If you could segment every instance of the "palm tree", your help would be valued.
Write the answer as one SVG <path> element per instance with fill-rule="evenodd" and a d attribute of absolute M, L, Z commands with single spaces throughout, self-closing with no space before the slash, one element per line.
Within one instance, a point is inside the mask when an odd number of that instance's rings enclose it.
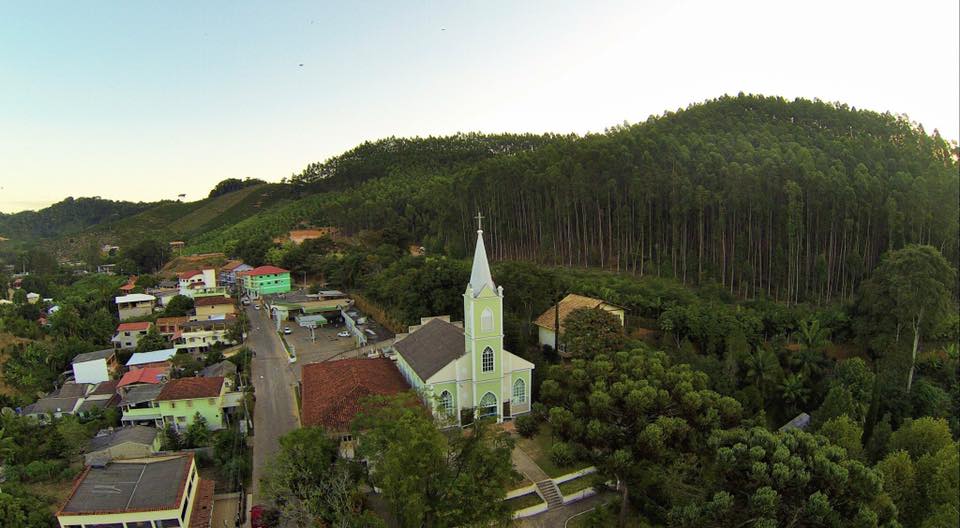
<path fill-rule="evenodd" d="M 800 405 L 805 404 L 809 395 L 810 391 L 806 386 L 805 380 L 803 374 L 791 374 L 785 377 L 780 387 L 783 400 L 794 410 Z"/>
<path fill-rule="evenodd" d="M 819 351 L 829 344 L 828 335 L 828 329 L 821 326 L 820 321 L 814 318 L 810 318 L 799 322 L 799 330 L 794 334 L 803 349 Z"/>
<path fill-rule="evenodd" d="M 747 377 L 760 391 L 762 397 L 766 399 L 766 389 L 775 382 L 781 369 L 775 354 L 770 350 L 761 346 L 756 346 L 748 355 L 746 359 L 747 373 Z"/>

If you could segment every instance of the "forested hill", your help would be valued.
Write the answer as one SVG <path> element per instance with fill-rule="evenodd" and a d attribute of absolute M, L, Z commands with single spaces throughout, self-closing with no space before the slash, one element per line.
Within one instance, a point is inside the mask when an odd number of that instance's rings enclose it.
<path fill-rule="evenodd" d="M 905 118 L 816 101 L 744 95 L 721 98 L 586 137 L 568 136 L 471 136 L 370 142 L 325 163 L 312 165 L 292 179 L 304 198 L 195 240 L 197 249 L 230 249 L 239 241 L 280 231 L 302 221 L 342 226 L 347 232 L 392 227 L 432 252 L 463 256 L 472 243 L 476 212 L 481 209 L 493 259 L 523 259 L 552 264 L 600 267 L 643 274 L 674 275 L 688 284 L 714 280 L 736 294 L 749 297 L 763 293 L 782 300 L 825 300 L 850 293 L 883 252 L 913 242 L 935 245 L 956 266 L 958 262 L 958 169 L 956 147 L 914 126 Z"/>
<path fill-rule="evenodd" d="M 80 231 L 91 226 L 120 219 L 144 211 L 155 204 L 108 200 L 97 197 L 75 199 L 70 197 L 39 211 L 25 211 L 13 214 L 0 214 L 0 236 L 15 240 L 22 241 L 66 235 Z"/>

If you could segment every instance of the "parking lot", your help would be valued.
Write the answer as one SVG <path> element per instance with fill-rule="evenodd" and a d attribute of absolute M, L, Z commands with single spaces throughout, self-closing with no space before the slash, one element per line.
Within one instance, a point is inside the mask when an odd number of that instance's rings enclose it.
<path fill-rule="evenodd" d="M 354 357 L 349 352 L 356 349 L 354 337 L 337 337 L 337 333 L 344 330 L 342 326 L 338 328 L 330 325 L 314 329 L 315 340 L 311 340 L 310 329 L 301 327 L 294 321 L 284 321 L 281 326 L 290 328 L 292 333 L 284 336 L 288 343 L 295 347 L 297 362 L 293 365 L 298 382 L 300 378 L 300 365 L 329 360 L 335 358 Z"/>

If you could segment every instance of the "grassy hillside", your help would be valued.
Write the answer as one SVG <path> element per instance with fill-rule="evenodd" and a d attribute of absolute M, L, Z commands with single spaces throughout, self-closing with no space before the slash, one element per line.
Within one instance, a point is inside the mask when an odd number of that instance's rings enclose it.
<path fill-rule="evenodd" d="M 153 238 L 162 241 L 181 239 L 189 240 L 196 235 L 234 224 L 291 199 L 291 187 L 283 184 L 265 184 L 249 187 L 216 197 L 190 202 L 163 201 L 144 211 L 113 221 L 94 226 L 78 233 L 73 233 L 56 239 L 51 245 L 61 252 L 77 254 L 92 244 L 114 244 L 122 246 L 130 245 L 144 239 Z"/>

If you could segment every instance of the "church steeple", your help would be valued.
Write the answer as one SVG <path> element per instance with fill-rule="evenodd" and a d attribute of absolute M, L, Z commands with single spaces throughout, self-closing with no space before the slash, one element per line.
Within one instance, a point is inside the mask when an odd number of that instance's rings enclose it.
<path fill-rule="evenodd" d="M 468 287 L 468 291 L 472 290 L 474 297 L 478 296 L 485 286 L 490 288 L 492 293 L 498 291 L 492 279 L 483 239 L 482 222 L 482 216 L 478 213 L 477 217 L 478 221 L 477 239 L 470 280 Z"/>

